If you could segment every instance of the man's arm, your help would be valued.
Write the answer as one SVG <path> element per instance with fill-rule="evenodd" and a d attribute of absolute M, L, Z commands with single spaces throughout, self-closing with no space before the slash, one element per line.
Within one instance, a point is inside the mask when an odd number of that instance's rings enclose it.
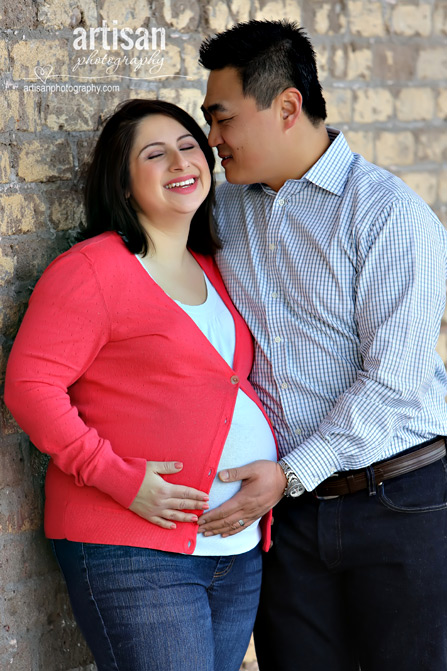
<path fill-rule="evenodd" d="M 394 435 L 420 412 L 427 392 L 432 384 L 438 358 L 435 352 L 445 301 L 446 234 L 442 227 L 423 204 L 407 201 L 393 204 L 378 221 L 360 250 L 361 261 L 354 300 L 360 352 L 363 363 L 355 381 L 337 400 L 331 411 L 322 421 L 316 432 L 285 457 L 309 492 L 334 472 L 367 466 L 383 458 Z M 261 461 L 244 467 L 242 489 L 234 498 L 200 518 L 201 530 L 219 533 L 231 526 L 234 533 L 240 530 L 232 526 L 249 514 L 255 519 L 264 513 L 268 502 L 281 498 L 279 483 L 275 486 L 274 465 L 260 467 Z M 237 476 L 231 468 L 229 480 L 241 479 L 241 469 Z M 264 492 L 260 483 L 266 477 Z"/>

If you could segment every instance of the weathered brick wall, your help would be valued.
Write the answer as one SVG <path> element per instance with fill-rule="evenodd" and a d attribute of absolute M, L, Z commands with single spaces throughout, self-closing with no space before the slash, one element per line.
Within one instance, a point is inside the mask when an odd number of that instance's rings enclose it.
<path fill-rule="evenodd" d="M 72 243 L 82 219 L 81 192 L 83 171 L 101 121 L 118 102 L 129 97 L 156 96 L 181 104 L 201 122 L 199 110 L 205 89 L 206 75 L 196 64 L 200 39 L 239 20 L 285 17 L 298 20 L 309 30 L 317 49 L 321 76 L 329 106 L 329 122 L 344 130 L 353 148 L 375 162 L 396 172 L 432 206 L 447 224 L 447 0 L 322 1 L 262 0 L 191 0 L 187 2 L 152 0 L 4 0 L 0 9 L 0 211 L 1 382 L 3 382 L 6 359 L 33 285 L 48 262 Z M 57 568 L 42 534 L 42 485 L 45 461 L 31 446 L 2 405 L 0 461 L 0 668 L 19 671 L 87 669 L 91 659 L 75 627 Z M 74 38 L 102 25 L 103 20 L 110 27 L 148 28 L 165 29 L 165 48 L 159 51 L 134 48 L 126 52 L 109 37 L 105 48 L 96 32 L 97 58 L 115 59 L 109 67 L 103 62 L 92 63 L 92 50 L 76 48 Z M 439 351 L 447 361 L 447 329 L 440 334 Z M 146 63 L 116 61 L 126 55 L 128 59 L 146 57 Z M 97 85 L 97 89 L 75 91 L 75 87 Z"/>

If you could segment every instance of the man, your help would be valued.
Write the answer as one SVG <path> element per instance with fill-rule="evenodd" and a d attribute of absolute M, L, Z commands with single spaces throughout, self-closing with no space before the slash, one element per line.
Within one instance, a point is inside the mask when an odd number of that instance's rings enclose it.
<path fill-rule="evenodd" d="M 402 181 L 351 152 L 342 133 L 324 126 L 326 112 L 311 44 L 303 31 L 293 23 L 250 21 L 209 39 L 201 45 L 200 61 L 210 72 L 203 110 L 210 127 L 209 144 L 217 149 L 228 180 L 218 191 L 216 214 L 223 246 L 217 260 L 230 294 L 252 330 L 257 345 L 252 381 L 274 425 L 279 445 L 279 464 L 260 461 L 220 474 L 225 481 L 243 480 L 240 492 L 219 508 L 204 515 L 199 522 L 204 533 L 236 534 L 281 500 L 274 512 L 273 546 L 265 559 L 265 574 L 255 638 L 261 671 L 352 671 L 406 671 L 412 669 L 447 670 L 447 465 L 445 455 L 447 375 L 435 348 L 445 304 L 447 234 L 436 216 Z"/>

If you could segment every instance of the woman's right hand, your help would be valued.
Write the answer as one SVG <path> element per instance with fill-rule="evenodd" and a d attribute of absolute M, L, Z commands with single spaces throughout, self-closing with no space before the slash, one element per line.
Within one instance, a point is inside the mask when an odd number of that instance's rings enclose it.
<path fill-rule="evenodd" d="M 207 510 L 209 497 L 206 493 L 183 485 L 176 485 L 166 482 L 161 475 L 179 473 L 184 466 L 179 462 L 153 462 L 149 461 L 146 465 L 146 473 L 141 486 L 129 509 L 145 519 L 165 529 L 176 529 L 175 521 L 182 522 L 198 522 L 197 514 L 181 511 L 190 510 Z"/>

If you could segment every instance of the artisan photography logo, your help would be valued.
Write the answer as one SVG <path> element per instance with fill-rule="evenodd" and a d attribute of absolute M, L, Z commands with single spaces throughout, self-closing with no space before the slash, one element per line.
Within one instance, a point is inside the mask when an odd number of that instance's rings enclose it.
<path fill-rule="evenodd" d="M 24 78 L 30 82 L 24 85 L 24 91 L 83 93 L 94 94 L 121 90 L 118 84 L 106 80 L 130 80 L 153 79 L 167 77 L 184 77 L 184 75 L 163 72 L 167 47 L 165 29 L 156 27 L 149 28 L 143 27 L 132 28 L 119 26 L 119 22 L 114 20 L 110 24 L 104 20 L 100 26 L 88 28 L 78 27 L 74 29 L 71 44 L 74 57 L 67 72 L 58 72 L 52 63 L 38 63 L 34 69 L 34 77 Z M 11 83 L 9 87 L 14 88 L 15 84 Z M 76 81 L 66 83 L 67 79 Z"/>
<path fill-rule="evenodd" d="M 86 29 L 79 27 L 73 30 L 73 49 L 77 52 L 85 52 L 77 55 L 77 59 L 72 68 L 73 73 L 92 66 L 103 66 L 107 76 L 116 73 L 123 66 L 129 66 L 131 71 L 137 72 L 144 66 L 144 73 L 150 76 L 159 74 L 162 69 L 164 61 L 163 53 L 166 48 L 166 40 L 165 29 L 154 27 L 150 30 L 144 27 L 134 29 L 126 27 L 118 28 L 118 21 L 112 21 L 112 26 L 108 25 L 107 21 L 103 21 L 101 27 Z M 133 50 L 134 55 L 130 56 L 129 52 Z M 118 56 L 116 52 L 124 52 Z"/>

